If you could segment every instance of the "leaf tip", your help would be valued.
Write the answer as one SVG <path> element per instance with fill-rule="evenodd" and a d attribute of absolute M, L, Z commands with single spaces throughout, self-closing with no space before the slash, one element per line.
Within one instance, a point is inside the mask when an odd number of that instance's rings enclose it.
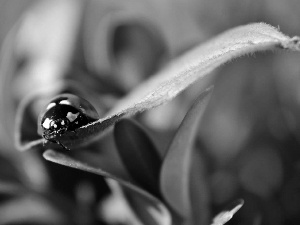
<path fill-rule="evenodd" d="M 228 222 L 233 216 L 244 204 L 244 200 L 242 199 L 238 199 L 232 203 L 221 212 L 217 215 L 214 217 L 213 222 L 211 225 L 222 225 Z"/>
<path fill-rule="evenodd" d="M 283 49 L 287 49 L 293 51 L 300 51 L 300 37 L 298 36 L 293 36 L 295 37 L 290 38 L 286 41 L 282 43 L 281 42 L 281 46 Z"/>
<path fill-rule="evenodd" d="M 43 158 L 47 160 L 47 161 L 56 162 L 54 161 L 55 153 L 53 150 L 50 149 L 46 150 L 43 154 Z"/>

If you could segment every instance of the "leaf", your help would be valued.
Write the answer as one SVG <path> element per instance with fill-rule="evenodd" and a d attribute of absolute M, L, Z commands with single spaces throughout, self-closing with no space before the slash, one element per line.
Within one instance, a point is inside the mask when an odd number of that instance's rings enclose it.
<path fill-rule="evenodd" d="M 42 198 L 35 196 L 27 195 L 29 196 L 17 198 L 7 202 L 4 204 L 0 205 L 0 224 L 26 224 L 24 223 L 33 224 L 66 224 L 67 221 L 64 214 L 56 209 Z"/>
<path fill-rule="evenodd" d="M 190 174 L 189 192 L 190 206 L 191 211 L 190 212 L 190 218 L 186 219 L 189 224 L 195 224 L 200 225 L 209 224 L 211 217 L 211 197 L 212 195 L 207 173 L 207 164 L 208 166 L 207 160 L 208 158 L 204 156 L 202 149 L 195 147 L 192 156 Z"/>
<path fill-rule="evenodd" d="M 156 196 L 159 196 L 158 181 L 159 174 L 161 163 L 161 159 L 156 148 L 154 144 L 150 138 L 142 128 L 136 123 L 128 119 L 124 119 L 116 123 L 114 131 L 115 140 L 119 154 L 123 162 L 129 173 L 133 178 L 136 182 L 140 184 L 142 188 L 147 190 Z"/>
<path fill-rule="evenodd" d="M 213 222 L 211 225 L 222 225 L 228 222 L 239 209 L 243 206 L 244 202 L 244 200 L 240 199 L 232 203 L 229 207 L 220 213 L 216 216 L 214 217 Z"/>
<path fill-rule="evenodd" d="M 18 107 L 15 120 L 15 126 L 14 143 L 16 148 L 21 151 L 33 148 L 43 147 L 41 146 L 48 144 L 47 146 L 51 145 L 51 141 L 50 143 L 43 139 L 39 139 L 33 140 L 34 137 L 38 138 L 37 130 L 39 123 L 32 129 L 31 125 L 28 117 L 32 114 L 31 110 L 35 107 L 34 103 L 35 104 L 42 100 L 51 99 L 53 95 L 57 94 L 61 90 L 63 89 L 63 85 L 57 83 L 52 87 L 51 85 L 48 89 L 42 88 L 44 89 L 37 89 L 33 91 L 23 98 Z M 37 124 L 38 119 L 36 119 Z"/>
<path fill-rule="evenodd" d="M 13 196 L 17 196 L 26 193 L 26 188 L 25 188 L 19 184 L 12 183 L 10 182 L 0 181 L 0 200 L 1 198 L 1 197 L 5 196 L 9 197 L 8 196 L 12 197 Z"/>
<path fill-rule="evenodd" d="M 256 23 L 237 27 L 223 33 L 190 51 L 175 60 L 163 70 L 159 72 L 140 85 L 116 105 L 106 117 L 102 118 L 95 122 L 82 127 L 76 130 L 76 135 L 72 132 L 66 132 L 59 140 L 62 144 L 71 149 L 76 146 L 81 145 L 98 138 L 110 127 L 124 116 L 130 116 L 135 114 L 158 106 L 171 100 L 192 84 L 216 68 L 223 64 L 243 55 L 259 51 L 281 49 L 300 51 L 299 37 L 290 38 L 271 26 L 263 23 Z"/>
<path fill-rule="evenodd" d="M 133 191 L 132 190 L 127 188 L 123 188 L 124 193 L 128 202 L 134 211 L 137 216 L 142 222 L 143 225 L 153 225 L 168 224 L 170 223 L 170 219 L 168 217 L 161 213 L 161 209 L 158 204 L 153 204 L 153 201 L 152 201 L 144 196 L 140 195 L 138 195 Z M 172 224 L 174 224 L 174 219 L 176 218 L 172 218 Z"/>
<path fill-rule="evenodd" d="M 138 79 L 137 74 L 139 75 L 139 79 L 145 75 L 149 75 L 150 70 L 156 69 L 157 63 L 161 58 L 161 54 L 165 46 L 160 30 L 156 30 L 152 20 L 154 12 L 149 12 L 148 5 L 138 4 L 131 4 L 120 2 L 117 4 L 114 2 L 106 2 L 106 4 L 99 2 L 89 2 L 86 6 L 87 13 L 85 15 L 83 29 L 83 49 L 86 62 L 89 67 L 98 72 L 99 76 L 105 76 L 102 71 L 114 72 L 108 76 L 112 77 L 125 88 L 127 83 L 132 88 L 133 82 L 128 83 L 133 78 Z M 127 61 L 125 64 L 123 60 Z"/>
<path fill-rule="evenodd" d="M 13 45 L 15 38 L 16 33 L 16 29 L 12 29 L 7 35 L 5 39 L 3 40 L 0 51 L 0 136 L 1 146 L 5 146 L 8 150 L 13 144 L 12 140 L 13 134 L 13 127 L 10 125 L 13 123 L 14 115 L 11 113 L 14 112 L 13 103 L 13 99 L 11 95 L 11 91 L 10 89 L 12 81 L 12 74 L 14 70 L 16 58 L 13 51 Z M 11 150 L 9 153 L 11 154 Z"/>
<path fill-rule="evenodd" d="M 138 200 L 142 201 L 146 199 L 148 203 L 147 206 L 150 202 L 156 209 L 156 218 L 162 218 L 164 219 L 156 224 L 169 225 L 171 224 L 171 217 L 168 210 L 162 202 L 151 194 L 144 190 L 140 188 L 134 184 L 119 178 L 105 171 L 100 168 L 96 168 L 80 161 L 72 158 L 64 154 L 57 152 L 53 150 L 47 150 L 43 155 L 46 160 L 66 166 L 81 170 L 99 175 L 105 177 L 113 190 L 118 191 L 118 185 L 112 181 L 116 181 L 129 191 L 133 192 L 136 198 L 141 198 Z"/>
<path fill-rule="evenodd" d="M 176 212 L 184 218 L 189 218 L 191 215 L 190 182 L 193 157 L 193 145 L 199 125 L 201 119 L 212 92 L 212 88 L 211 88 L 202 93 L 187 113 L 175 135 L 169 147 L 162 165 L 160 177 L 160 185 L 162 194 L 165 199 Z"/>

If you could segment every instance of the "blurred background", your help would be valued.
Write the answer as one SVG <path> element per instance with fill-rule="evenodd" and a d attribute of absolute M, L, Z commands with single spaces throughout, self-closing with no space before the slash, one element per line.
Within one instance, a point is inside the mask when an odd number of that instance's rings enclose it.
<path fill-rule="evenodd" d="M 46 162 L 42 157 L 42 151 L 33 150 L 25 153 L 18 152 L 14 146 L 16 112 L 19 104 L 27 96 L 37 90 L 44 90 L 52 95 L 65 91 L 81 95 L 92 103 L 102 116 L 132 89 L 179 55 L 219 33 L 233 27 L 254 22 L 265 22 L 279 28 L 282 32 L 291 36 L 300 34 L 300 4 L 298 0 L 264 0 L 260 1 L 240 0 L 217 1 L 213 0 L 89 0 L 82 1 L 75 0 L 1 0 L 0 5 L 0 93 L 0 224 L 108 224 L 98 207 L 110 193 L 106 183 L 98 176 Z M 163 154 L 190 105 L 203 88 L 211 84 L 215 85 L 213 96 L 200 126 L 195 147 L 203 159 L 212 216 L 229 202 L 242 197 L 246 203 L 240 212 L 227 224 L 299 224 L 300 220 L 300 119 L 300 71 L 299 54 L 283 52 L 274 54 L 267 52 L 244 57 L 225 65 L 194 85 L 168 104 L 135 117 L 146 128 L 159 150 Z M 101 156 L 108 169 L 123 177 L 122 166 L 115 162 L 112 140 L 108 137 L 91 147 L 96 155 Z M 25 125 L 22 131 L 28 140 L 37 140 L 37 117 L 45 102 L 37 100 L 30 104 L 23 119 Z M 75 155 L 95 164 L 92 157 L 83 153 Z"/>

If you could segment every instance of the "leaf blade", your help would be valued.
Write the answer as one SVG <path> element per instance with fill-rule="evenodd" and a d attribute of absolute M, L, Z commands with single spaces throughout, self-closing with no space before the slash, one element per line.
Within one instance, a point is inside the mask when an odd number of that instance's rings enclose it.
<path fill-rule="evenodd" d="M 290 38 L 271 26 L 263 23 L 256 23 L 234 28 L 223 33 L 190 51 L 180 57 L 167 67 L 156 74 L 139 86 L 123 99 L 110 111 L 106 117 L 102 118 L 95 122 L 79 128 L 76 135 L 68 131 L 59 141 L 67 147 L 71 148 L 98 138 L 109 128 L 123 117 L 130 116 L 155 107 L 170 101 L 196 81 L 204 77 L 210 72 L 225 63 L 230 61 L 235 58 L 255 52 L 269 50 L 282 49 L 286 49 L 294 51 L 300 51 L 299 37 Z"/>
<path fill-rule="evenodd" d="M 156 148 L 154 144 L 150 138 L 144 130 L 138 124 L 133 121 L 127 119 L 123 119 L 115 124 L 114 132 L 115 142 L 120 156 L 125 166 L 132 177 L 145 189 L 156 196 L 159 196 L 158 184 L 158 180 L 161 163 L 161 159 Z"/>
<path fill-rule="evenodd" d="M 161 215 L 162 221 L 157 220 L 158 224 L 167 225 L 171 225 L 171 216 L 168 209 L 166 207 L 160 200 L 151 194 L 132 183 L 122 179 L 107 172 L 100 168 L 97 168 L 75 159 L 71 157 L 56 151 L 52 150 L 47 150 L 42 156 L 47 160 L 61 165 L 66 166 L 77 169 L 92 173 L 108 178 L 107 181 L 115 191 L 119 191 L 119 186 L 114 182 L 108 182 L 111 181 L 116 181 L 129 191 L 133 192 L 142 200 L 146 200 L 154 205 L 155 205 L 156 211 Z"/>
<path fill-rule="evenodd" d="M 256 23 L 234 28 L 219 35 L 213 39 L 199 46 L 180 57 L 167 67 L 136 88 L 123 99 L 109 112 L 108 116 L 77 130 L 80 137 L 87 133 L 94 137 L 103 134 L 101 133 L 123 117 L 133 115 L 158 106 L 171 100 L 193 83 L 202 78 L 210 72 L 224 63 L 240 56 L 258 51 L 271 50 L 282 48 L 296 51 L 300 51 L 299 37 L 290 38 L 271 26 L 263 23 Z M 67 140 L 61 140 L 67 146 L 71 143 Z"/>
<path fill-rule="evenodd" d="M 212 87 L 201 94 L 185 116 L 170 145 L 162 165 L 160 177 L 160 189 L 165 199 L 172 207 L 176 212 L 184 218 L 190 218 L 192 213 L 191 211 L 190 194 L 190 183 L 191 175 L 190 177 L 193 159 L 193 145 L 199 123 L 210 98 L 212 91 Z"/>
<path fill-rule="evenodd" d="M 165 102 L 165 97 L 170 100 L 196 80 L 201 78 L 208 73 L 220 65 L 237 57 L 257 51 L 270 50 L 280 47 L 299 51 L 299 38 L 290 38 L 280 32 L 275 28 L 267 24 L 259 23 L 240 26 L 224 32 L 214 38 L 184 54 L 163 70 L 152 77 L 137 88 L 118 104 L 110 113 L 121 111 L 122 112 L 125 107 L 135 102 L 133 106 L 129 107 L 129 113 L 133 113 L 138 110 L 143 110 L 147 102 L 147 108 L 155 107 Z M 194 74 L 201 71 L 201 74 L 196 75 Z M 140 101 L 140 95 L 144 97 Z M 181 86 L 180 83 L 187 83 Z M 133 110 L 133 107 L 138 108 Z"/>
<path fill-rule="evenodd" d="M 231 205 L 215 216 L 211 225 L 223 225 L 228 222 L 239 209 L 244 205 L 244 201 L 243 199 L 239 199 L 232 203 Z"/>

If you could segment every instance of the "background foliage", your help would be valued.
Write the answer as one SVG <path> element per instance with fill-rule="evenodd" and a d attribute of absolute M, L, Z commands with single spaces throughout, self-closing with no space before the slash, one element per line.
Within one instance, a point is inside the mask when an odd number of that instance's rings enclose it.
<path fill-rule="evenodd" d="M 45 99 L 29 97 L 31 93 L 41 90 L 51 96 L 66 91 L 81 95 L 90 101 L 102 116 L 114 107 L 130 91 L 184 52 L 208 40 L 217 34 L 234 26 L 261 21 L 280 27 L 281 31 L 288 34 L 300 34 L 298 23 L 300 5 L 297 0 L 249 1 L 230 0 L 226 1 L 191 0 L 185 1 L 152 0 L 138 1 L 133 0 L 119 1 L 92 0 L 86 1 L 20 1 L 15 0 L 0 2 L 0 41 L 2 45 L 0 69 L 1 74 L 0 127 L 0 224 L 140 224 L 168 224 L 172 218 L 172 224 L 209 224 L 220 211 L 234 209 L 241 201 L 226 205 L 242 197 L 246 203 L 228 224 L 298 224 L 300 207 L 299 176 L 299 78 L 300 71 L 299 54 L 283 52 L 278 54 L 260 53 L 239 59 L 227 64 L 193 85 L 168 104 L 133 117 L 137 122 L 122 120 L 115 126 L 114 130 L 92 144 L 70 152 L 62 152 L 55 146 L 50 150 L 35 148 L 25 152 L 17 152 L 15 145 L 15 119 L 22 121 L 22 138 L 32 140 L 38 139 L 36 118 L 45 103 Z M 15 116 L 21 102 L 25 107 L 21 118 Z M 213 94 L 209 90 L 197 98 L 210 84 L 214 84 Z M 181 159 L 172 166 L 172 154 Z M 186 149 L 183 154 L 181 147 Z"/>

